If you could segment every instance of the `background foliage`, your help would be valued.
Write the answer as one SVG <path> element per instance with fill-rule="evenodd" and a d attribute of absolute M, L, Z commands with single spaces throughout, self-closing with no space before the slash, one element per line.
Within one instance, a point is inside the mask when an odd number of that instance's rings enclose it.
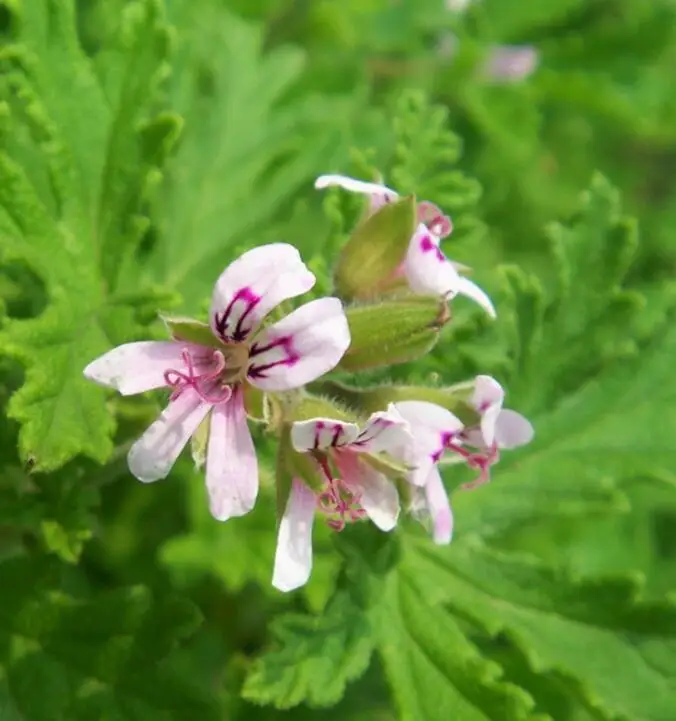
<path fill-rule="evenodd" d="M 672 69 L 676 56 L 676 5 L 670 0 L 562 0 L 526 3 L 479 0 L 461 14 L 439 0 L 4 0 L 0 4 L 0 398 L 0 721 L 334 719 L 345 721 L 612 721 L 673 721 L 676 707 L 676 445 L 675 325 L 676 117 Z M 533 418 L 536 441 L 502 460 L 491 485 L 473 493 L 454 493 L 457 535 L 449 548 L 437 549 L 410 520 L 391 537 L 358 526 L 336 535 L 317 528 L 315 571 L 304 591 L 284 597 L 269 586 L 274 548 L 273 441 L 259 437 L 264 492 L 253 514 L 220 525 L 208 517 L 201 480 L 185 459 L 161 485 L 142 486 L 126 471 L 125 449 L 155 415 L 162 397 L 119 399 L 82 379 L 84 364 L 116 343 L 162 334 L 156 310 L 202 311 L 219 270 L 246 247 L 281 238 L 298 245 L 327 291 L 330 265 L 356 210 L 349 198 L 312 191 L 312 179 L 321 172 L 365 173 L 376 167 L 394 187 L 440 204 L 455 220 L 447 254 L 468 265 L 497 301 L 500 318 L 493 324 L 460 302 L 441 342 L 425 361 L 369 376 L 447 383 L 490 372 L 507 385 L 509 404 Z M 536 73 L 522 83 L 491 83 L 476 70 L 494 44 L 534 44 L 542 56 Z M 450 468 L 445 479 L 451 489 L 467 478 Z"/>

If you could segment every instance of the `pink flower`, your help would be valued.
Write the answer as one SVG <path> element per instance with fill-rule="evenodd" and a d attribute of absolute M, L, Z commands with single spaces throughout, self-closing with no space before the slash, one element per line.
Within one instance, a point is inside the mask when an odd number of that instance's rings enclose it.
<path fill-rule="evenodd" d="M 422 511 L 432 519 L 434 539 L 437 543 L 449 543 L 452 535 L 452 511 L 437 466 L 446 452 L 450 452 L 470 467 L 479 471 L 478 479 L 463 488 L 473 488 L 490 480 L 490 467 L 498 462 L 500 449 L 511 449 L 530 442 L 534 434 L 533 427 L 527 419 L 515 411 L 503 409 L 504 389 L 490 376 L 477 376 L 471 403 L 481 417 L 478 426 L 467 427 L 451 412 L 433 403 L 418 401 L 403 401 L 395 404 L 395 408 L 408 423 L 414 440 L 413 451 L 407 460 L 412 469 L 407 480 L 422 491 L 414 491 L 413 512 Z"/>
<path fill-rule="evenodd" d="M 262 320 L 281 302 L 309 291 L 316 279 L 302 261 L 297 250 L 292 245 L 277 243 L 251 249 L 229 265 L 219 277 L 212 298 L 209 326 L 204 325 L 204 345 L 181 340 L 133 342 L 119 346 L 90 363 L 84 370 L 85 377 L 129 395 L 163 387 L 173 390 L 167 407 L 128 452 L 128 462 L 131 473 L 144 483 L 166 478 L 180 453 L 207 415 L 210 423 L 206 460 L 206 482 L 212 515 L 220 521 L 245 514 L 253 508 L 259 487 L 257 462 L 243 401 L 243 390 L 246 383 L 266 391 L 281 391 L 302 386 L 334 368 L 350 344 L 349 330 L 341 302 L 335 297 L 311 301 L 270 326 L 262 327 Z"/>
<path fill-rule="evenodd" d="M 327 517 L 329 526 L 340 532 L 347 524 L 369 517 L 374 524 L 383 531 L 391 531 L 396 524 L 399 512 L 399 500 L 396 488 L 386 476 L 368 463 L 368 455 L 386 452 L 395 456 L 412 441 L 407 424 L 392 407 L 386 411 L 373 414 L 361 429 L 355 424 L 337 420 L 320 418 L 293 423 L 291 439 L 295 451 L 309 454 L 314 460 L 318 477 L 323 483 L 323 491 L 316 493 L 301 480 L 295 477 L 279 529 L 272 584 L 281 591 L 289 591 L 304 585 L 310 576 L 312 563 L 312 525 L 317 509 Z"/>
<path fill-rule="evenodd" d="M 519 81 L 528 77 L 536 70 L 539 60 L 539 53 L 533 46 L 511 46 L 503 45 L 492 47 L 483 67 L 483 73 L 489 78 L 496 81 L 509 82 Z"/>
<path fill-rule="evenodd" d="M 425 201 L 418 204 L 418 225 L 410 241 L 406 255 L 402 263 L 400 271 L 406 278 L 410 288 L 414 293 L 440 295 L 450 299 L 458 295 L 463 295 L 475 301 L 494 318 L 496 314 L 492 301 L 482 289 L 458 272 L 466 268 L 449 260 L 440 249 L 440 240 L 452 233 L 452 221 L 433 204 Z M 333 186 L 339 186 L 346 190 L 369 196 L 369 215 L 384 205 L 391 202 L 398 197 L 397 192 L 381 184 L 367 182 L 340 175 L 322 175 L 315 182 L 315 187 L 321 189 Z"/>

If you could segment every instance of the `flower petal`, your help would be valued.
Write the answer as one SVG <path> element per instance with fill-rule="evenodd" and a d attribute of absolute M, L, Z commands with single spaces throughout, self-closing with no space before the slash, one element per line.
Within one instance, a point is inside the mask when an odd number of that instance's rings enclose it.
<path fill-rule="evenodd" d="M 314 380 L 334 368 L 350 345 L 350 332 L 341 301 L 336 298 L 322 298 L 307 303 L 259 334 L 251 346 L 248 378 L 250 383 L 266 391 L 285 390 L 298 387 Z"/>
<path fill-rule="evenodd" d="M 338 186 L 350 192 L 358 193 L 373 196 L 383 196 L 384 202 L 389 202 L 398 196 L 397 192 L 384 185 L 360 180 L 337 174 L 326 174 L 318 177 L 315 182 L 315 189 L 323 189 L 333 186 Z"/>
<path fill-rule="evenodd" d="M 424 224 L 420 224 L 411 239 L 404 262 L 404 270 L 406 278 L 410 287 L 415 293 L 448 296 L 452 297 L 457 294 L 460 285 L 461 277 L 453 265 L 440 250 L 438 240 L 427 228 Z"/>
<path fill-rule="evenodd" d="M 457 289 L 457 293 L 469 298 L 477 303 L 493 318 L 497 317 L 495 308 L 489 296 L 476 284 L 465 277 L 460 276 Z"/>
<path fill-rule="evenodd" d="M 131 395 L 166 386 L 164 375 L 166 371 L 183 367 L 182 351 L 191 344 L 181 344 L 171 341 L 143 341 L 119 345 L 88 364 L 84 370 L 85 377 L 101 385 L 113 387 L 123 395 Z"/>
<path fill-rule="evenodd" d="M 356 424 L 324 418 L 317 418 L 293 423 L 291 431 L 291 441 L 295 450 L 302 453 L 312 450 L 324 450 L 328 448 L 349 445 L 358 437 L 359 429 Z"/>
<path fill-rule="evenodd" d="M 349 451 L 338 451 L 335 455 L 336 465 L 341 474 L 344 483 L 354 492 L 359 495 L 359 503 L 371 520 L 380 530 L 390 531 L 395 527 L 400 510 L 398 493 L 395 485 L 384 476 L 360 460 L 359 456 Z"/>
<path fill-rule="evenodd" d="M 160 416 L 133 445 L 128 454 L 128 465 L 131 472 L 137 479 L 146 483 L 156 481 L 167 476 L 180 453 L 209 411 L 212 406 L 205 402 L 192 390 L 188 389 L 168 405 Z"/>
<path fill-rule="evenodd" d="M 370 453 L 389 452 L 393 455 L 404 458 L 410 456 L 410 452 L 406 452 L 407 447 L 411 448 L 413 443 L 413 437 L 410 431 L 409 425 L 393 404 L 389 404 L 387 411 L 380 411 L 372 414 L 350 446 L 350 450 Z"/>
<path fill-rule="evenodd" d="M 226 268 L 217 281 L 213 295 L 210 313 L 210 325 L 215 335 L 225 342 L 239 342 L 247 338 L 269 312 L 283 301 L 300 295 L 311 289 L 315 282 L 315 277 L 304 264 L 297 249 L 292 245 L 284 243 L 273 243 L 254 248 L 246 252 Z"/>
<path fill-rule="evenodd" d="M 483 72 L 492 79 L 503 81 L 516 81 L 526 78 L 534 72 L 539 62 L 539 52 L 532 46 L 513 46 L 506 45 L 493 47 L 484 63 Z"/>
<path fill-rule="evenodd" d="M 498 416 L 495 428 L 495 439 L 499 447 L 507 449 L 517 447 L 529 443 L 534 436 L 534 429 L 532 425 L 524 416 L 517 412 L 509 409 L 502 409 Z"/>
<path fill-rule="evenodd" d="M 448 496 L 439 472 L 435 466 L 430 473 L 424 488 L 429 512 L 433 523 L 433 538 L 436 544 L 447 544 L 451 541 L 453 528 L 453 516 Z"/>
<path fill-rule="evenodd" d="M 407 461 L 416 468 L 408 475 L 408 481 L 418 486 L 424 486 L 432 468 L 442 455 L 447 441 L 458 434 L 464 427 L 462 422 L 456 416 L 446 409 L 438 405 L 424 401 L 403 401 L 394 404 L 399 413 L 409 422 L 414 441 L 412 457 Z"/>
<path fill-rule="evenodd" d="M 257 460 L 252 438 L 248 427 L 241 389 L 235 389 L 230 399 L 226 402 L 215 406 L 211 418 L 210 431 L 207 453 L 206 483 L 209 499 L 211 513 L 217 520 L 224 521 L 232 517 L 243 516 L 253 508 L 257 497 L 259 484 Z"/>
<path fill-rule="evenodd" d="M 303 586 L 310 578 L 312 563 L 312 528 L 316 505 L 315 495 L 299 479 L 294 479 L 288 501 L 279 528 L 274 564 L 272 585 L 280 591 L 287 592 Z"/>
<path fill-rule="evenodd" d="M 504 391 L 502 387 L 494 378 L 484 375 L 478 375 L 475 380 L 475 387 L 471 402 L 474 407 L 481 415 L 481 429 L 486 445 L 491 446 L 495 439 L 495 429 L 498 416 L 501 410 L 504 399 Z"/>

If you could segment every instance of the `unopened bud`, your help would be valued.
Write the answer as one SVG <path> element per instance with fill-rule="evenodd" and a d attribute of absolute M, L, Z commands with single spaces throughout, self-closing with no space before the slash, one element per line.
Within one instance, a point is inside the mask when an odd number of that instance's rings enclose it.
<path fill-rule="evenodd" d="M 343 248 L 338 260 L 334 276 L 336 290 L 339 296 L 346 300 L 365 299 L 376 297 L 397 284 L 397 272 L 403 261 L 410 241 L 415 231 L 416 219 L 416 201 L 414 196 L 408 196 L 386 204 L 358 225 Z"/>
<path fill-rule="evenodd" d="M 450 318 L 446 301 L 432 296 L 408 296 L 399 298 L 393 298 L 369 305 L 357 306 L 346 309 L 351 336 L 351 344 L 338 366 L 340 370 L 355 371 L 397 364 L 417 359 L 428 353 L 437 342 L 441 328 Z"/>
<path fill-rule="evenodd" d="M 404 401 L 424 401 L 436 404 L 452 412 L 467 426 L 475 425 L 481 418 L 471 403 L 471 399 L 475 383 L 471 381 L 451 386 L 441 387 L 418 385 L 383 385 L 361 388 L 334 381 L 321 381 L 310 386 L 311 390 L 321 393 L 349 407 L 362 414 L 367 415 L 388 406 L 388 404 Z"/>

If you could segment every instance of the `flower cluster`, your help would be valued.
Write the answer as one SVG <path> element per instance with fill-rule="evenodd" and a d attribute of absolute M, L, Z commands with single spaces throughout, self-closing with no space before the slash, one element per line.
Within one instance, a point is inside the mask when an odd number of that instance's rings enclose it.
<path fill-rule="evenodd" d="M 170 392 L 166 408 L 129 450 L 128 463 L 131 473 L 145 484 L 166 477 L 186 444 L 199 433 L 206 437 L 206 487 L 211 515 L 221 522 L 247 513 L 254 507 L 259 489 L 258 462 L 247 419 L 257 415 L 252 407 L 269 409 L 260 418 L 279 439 L 278 494 L 282 499 L 272 585 L 285 592 L 300 587 L 309 579 L 312 565 L 312 525 L 318 513 L 334 531 L 367 518 L 385 533 L 396 527 L 402 507 L 431 526 L 435 543 L 449 543 L 453 528 L 451 506 L 437 466 L 445 456 L 474 470 L 477 478 L 468 487 L 485 483 L 502 450 L 528 443 L 534 434 L 530 423 L 517 412 L 503 409 L 504 391 L 495 379 L 482 375 L 459 387 L 457 399 L 464 411 L 456 414 L 442 403 L 410 398 L 386 399 L 375 413 L 312 392 L 312 385 L 361 349 L 354 314 L 365 309 L 352 298 L 327 297 L 309 301 L 282 317 L 281 305 L 312 290 L 315 279 L 292 244 L 276 243 L 253 248 L 226 267 L 215 284 L 207 323 L 185 318 L 165 318 L 171 340 L 126 343 L 93 360 L 83 371 L 87 378 L 127 396 L 165 387 Z M 474 300 L 493 318 L 496 310 L 487 294 L 462 274 L 467 269 L 446 258 L 440 247 L 442 239 L 452 232 L 452 221 L 430 202 L 411 205 L 411 225 L 404 228 L 405 247 L 386 260 L 385 280 L 397 280 L 391 292 L 398 300 L 423 296 L 445 304 L 460 295 Z M 316 188 L 336 186 L 369 196 L 367 218 L 376 223 L 386 207 L 405 200 L 387 186 L 336 175 L 318 177 Z M 388 310 L 376 304 L 371 307 L 375 321 Z M 397 350 L 397 325 L 386 347 Z M 380 251 L 387 250 L 388 235 L 379 234 Z"/>

